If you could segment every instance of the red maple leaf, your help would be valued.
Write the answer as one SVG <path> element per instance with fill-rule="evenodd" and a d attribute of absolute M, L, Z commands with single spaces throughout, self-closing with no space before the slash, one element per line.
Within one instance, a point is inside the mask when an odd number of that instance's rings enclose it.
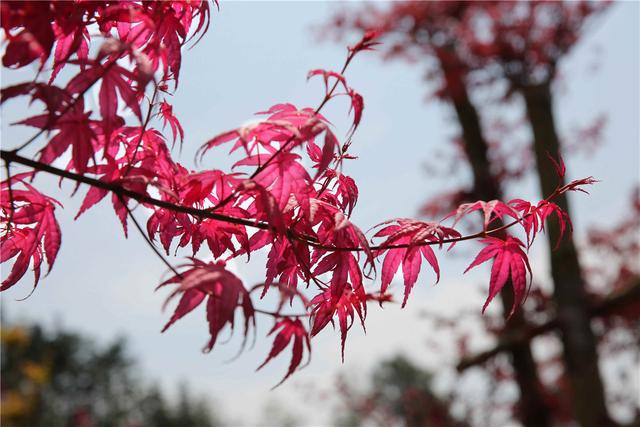
<path fill-rule="evenodd" d="M 466 203 L 459 206 L 456 211 L 450 213 L 447 217 L 455 215 L 454 225 L 463 217 L 475 211 L 480 210 L 482 211 L 484 218 L 483 228 L 486 232 L 490 223 L 494 220 L 501 219 L 505 216 L 509 216 L 517 220 L 518 218 L 517 212 L 510 205 L 498 200 L 492 200 L 488 202 L 482 201 L 478 201 L 471 203 Z"/>
<path fill-rule="evenodd" d="M 2 224 L 4 225 L 0 239 L 0 262 L 5 262 L 17 256 L 9 274 L 0 286 L 0 291 L 9 290 L 26 272 L 31 262 L 35 277 L 34 284 L 34 290 L 38 283 L 41 273 L 41 265 L 45 256 L 50 271 L 57 256 L 61 243 L 61 234 L 59 225 L 54 214 L 55 204 L 61 205 L 55 200 L 42 194 L 24 180 L 33 173 L 26 173 L 11 177 L 11 192 L 8 180 L 3 181 L 0 186 L 0 208 Z M 15 188 L 19 182 L 25 189 Z"/>
<path fill-rule="evenodd" d="M 77 102 L 75 106 L 68 112 L 61 117 L 57 118 L 54 125 L 50 127 L 51 121 L 51 116 L 47 114 L 31 117 L 17 123 L 27 125 L 43 129 L 59 131 L 47 144 L 40 154 L 40 161 L 49 164 L 59 157 L 70 147 L 72 148 L 72 164 L 78 173 L 83 173 L 87 170 L 87 165 L 94 155 L 94 148 L 93 143 L 96 139 L 96 135 L 92 127 L 93 122 L 90 119 L 91 112 L 85 112 L 83 102 Z"/>
<path fill-rule="evenodd" d="M 298 319 L 283 318 L 275 323 L 268 335 L 278 332 L 274 339 L 273 345 L 266 359 L 257 369 L 258 371 L 270 361 L 281 353 L 289 344 L 293 339 L 292 352 L 292 357 L 286 374 L 278 384 L 272 388 L 276 388 L 280 385 L 296 371 L 302 361 L 305 344 L 308 351 L 310 361 L 311 348 L 309 335 L 302 322 Z"/>
<path fill-rule="evenodd" d="M 522 304 L 526 293 L 527 282 L 526 273 L 528 270 L 530 276 L 532 275 L 527 256 L 523 249 L 525 246 L 520 240 L 511 236 L 507 236 L 505 240 L 493 237 L 488 237 L 479 241 L 487 246 L 481 250 L 472 263 L 466 268 L 465 273 L 471 269 L 495 257 L 492 267 L 489 288 L 489 295 L 483 306 L 482 312 L 484 312 L 490 302 L 500 291 L 509 279 L 511 279 L 514 295 L 514 303 L 508 317 L 512 315 L 517 307 Z"/>
<path fill-rule="evenodd" d="M 381 294 L 385 293 L 400 265 L 402 265 L 405 289 L 402 307 L 406 305 L 408 297 L 418 278 L 422 262 L 422 257 L 428 262 L 436 274 L 436 284 L 439 280 L 440 272 L 436 256 L 430 246 L 420 244 L 427 242 L 441 242 L 445 239 L 460 237 L 459 233 L 455 230 L 436 223 L 431 223 L 403 218 L 384 223 L 386 226 L 376 233 L 375 237 L 387 237 L 381 246 L 403 245 L 407 247 L 384 249 L 380 250 L 380 254 L 386 252 L 382 268 Z"/>
<path fill-rule="evenodd" d="M 572 227 L 570 219 L 567 214 L 558 207 L 555 203 L 544 200 L 540 201 L 536 206 L 527 201 L 519 199 L 515 199 L 508 202 L 516 211 L 520 212 L 522 218 L 520 222 L 527 236 L 527 246 L 530 247 L 534 240 L 538 232 L 544 231 L 544 223 L 551 215 L 555 213 L 559 223 L 560 231 L 556 247 L 560 242 L 567 227 L 571 230 Z"/>
<path fill-rule="evenodd" d="M 320 294 L 316 295 L 310 302 L 312 309 L 312 322 L 311 337 L 315 336 L 331 322 L 333 324 L 333 317 L 337 314 L 341 337 L 341 353 L 342 361 L 344 361 L 344 351 L 347 334 L 353 323 L 356 313 L 359 317 L 362 327 L 366 330 L 364 322 L 367 311 L 367 297 L 362 286 L 353 291 L 347 286 L 341 295 L 337 299 L 330 289 L 329 289 Z"/>
<path fill-rule="evenodd" d="M 163 119 L 163 129 L 168 123 L 171 129 L 173 137 L 173 143 L 175 144 L 176 139 L 179 134 L 180 138 L 180 143 L 182 144 L 184 137 L 184 132 L 182 127 L 180 123 L 173 113 L 172 106 L 165 101 L 161 101 L 159 105 L 159 110 L 157 115 Z"/>
<path fill-rule="evenodd" d="M 178 320 L 190 312 L 207 299 L 206 315 L 209 326 L 210 340 L 203 350 L 210 351 L 214 346 L 220 332 L 227 324 L 233 331 L 236 309 L 240 307 L 244 317 L 244 335 L 246 339 L 251 325 L 255 326 L 254 309 L 249 294 L 238 277 L 226 270 L 223 263 L 206 263 L 191 257 L 192 263 L 187 265 L 189 269 L 161 283 L 158 288 L 176 283 L 177 287 L 168 297 L 165 305 L 177 296 L 181 295 L 180 300 L 172 316 L 162 330 L 162 333 Z"/>

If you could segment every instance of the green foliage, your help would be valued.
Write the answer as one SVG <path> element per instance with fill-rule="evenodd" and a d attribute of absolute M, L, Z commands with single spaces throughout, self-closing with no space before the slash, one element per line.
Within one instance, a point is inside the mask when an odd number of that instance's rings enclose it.
<path fill-rule="evenodd" d="M 85 337 L 75 333 L 59 330 L 49 334 L 38 326 L 25 327 L 13 326 L 2 329 L 1 390 L 2 425 L 6 427 L 132 427 L 136 426 L 153 427 L 213 427 L 221 425 L 203 400 L 192 399 L 185 385 L 180 388 L 176 404 L 169 404 L 158 388 L 145 386 L 137 374 L 137 366 L 127 353 L 125 340 L 118 340 L 104 347 L 99 347 Z"/>

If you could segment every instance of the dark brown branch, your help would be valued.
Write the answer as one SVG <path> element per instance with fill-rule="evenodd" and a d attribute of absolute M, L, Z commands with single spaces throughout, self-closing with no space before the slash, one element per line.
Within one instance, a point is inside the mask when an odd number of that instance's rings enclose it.
<path fill-rule="evenodd" d="M 163 208 L 201 218 L 207 218 L 264 230 L 273 229 L 268 223 L 211 212 L 211 209 L 200 209 L 177 204 L 155 198 L 129 190 L 119 185 L 67 171 L 47 164 L 24 157 L 13 151 L 0 150 L 0 157 L 7 163 L 16 163 L 63 178 L 109 191 L 120 197 L 124 196 L 135 200 L 141 203 Z M 480 238 L 499 233 L 519 223 L 531 214 L 527 214 L 521 218 L 499 227 L 476 233 L 455 238 L 443 239 L 435 241 L 425 241 L 412 244 L 378 245 L 368 247 L 371 251 L 414 247 L 442 245 Z M 366 251 L 361 247 L 337 247 L 319 244 L 314 237 L 301 235 L 290 229 L 286 231 L 287 236 L 304 242 L 315 248 L 331 251 Z M 555 190 L 545 201 L 549 201 L 556 197 L 564 191 L 565 187 Z"/>
<path fill-rule="evenodd" d="M 57 168 L 19 155 L 14 151 L 10 151 L 0 150 L 0 158 L 9 163 L 18 163 L 31 168 L 77 182 L 106 190 L 120 196 L 125 196 L 143 203 L 149 204 L 158 207 L 169 209 L 176 212 L 184 213 L 203 218 L 209 218 L 231 223 L 243 225 L 261 229 L 269 229 L 268 224 L 252 221 L 251 220 L 213 213 L 206 210 L 183 206 L 155 198 L 126 189 L 119 185 L 103 181 Z"/>
<path fill-rule="evenodd" d="M 502 336 L 499 340 L 497 345 L 489 350 L 462 359 L 457 366 L 457 371 L 463 371 L 469 368 L 486 362 L 495 356 L 502 352 L 507 351 L 515 344 L 523 342 L 527 342 L 538 336 L 556 330 L 559 326 L 558 318 L 553 318 L 547 322 L 524 329 L 516 330 Z M 589 311 L 590 318 L 599 317 L 605 317 L 610 316 L 631 305 L 636 304 L 640 304 L 640 278 L 623 290 L 610 295 L 603 300 L 590 306 Z"/>
<path fill-rule="evenodd" d="M 5 169 L 7 176 L 7 180 L 9 200 L 9 209 L 7 225 L 7 229 L 9 230 L 12 222 L 15 209 L 15 205 L 12 185 L 12 181 L 10 171 L 10 163 L 5 161 Z"/>
<path fill-rule="evenodd" d="M 254 312 L 274 317 L 289 318 L 308 317 L 311 315 L 308 313 L 302 313 L 284 314 L 277 312 L 254 308 Z"/>

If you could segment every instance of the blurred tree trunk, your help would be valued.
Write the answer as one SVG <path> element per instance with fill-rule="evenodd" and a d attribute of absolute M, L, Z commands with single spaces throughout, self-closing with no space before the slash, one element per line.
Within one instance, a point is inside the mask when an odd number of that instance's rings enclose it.
<path fill-rule="evenodd" d="M 550 257 L 551 273 L 554 284 L 554 296 L 563 346 L 563 356 L 566 372 L 570 382 L 572 403 L 575 416 L 582 427 L 601 427 L 611 424 L 607 412 L 602 381 L 599 373 L 596 340 L 592 330 L 588 311 L 589 307 L 584 282 L 576 248 L 571 234 L 565 236 L 556 249 L 554 249 L 560 233 L 558 221 L 554 218 L 548 222 L 547 236 Z M 534 137 L 534 149 L 538 175 L 542 194 L 551 194 L 558 184 L 559 178 L 550 163 L 547 153 L 555 158 L 560 151 L 560 145 L 554 122 L 550 84 L 546 83 L 540 85 L 520 87 L 524 98 L 528 117 Z M 554 201 L 563 210 L 570 215 L 567 197 L 563 194 Z"/>
<path fill-rule="evenodd" d="M 488 155 L 488 145 L 482 134 L 479 116 L 475 107 L 470 100 L 462 74 L 455 68 L 459 65 L 452 63 L 452 55 L 442 56 L 438 55 L 447 86 L 447 91 L 450 95 L 462 132 L 464 149 L 473 173 L 473 194 L 477 199 L 486 200 L 503 199 L 500 185 L 491 172 L 491 167 Z M 544 398 L 543 388 L 538 376 L 537 367 L 528 342 L 519 342 L 510 347 L 510 356 L 520 393 L 519 412 L 522 423 L 527 427 L 546 427 L 551 425 L 549 410 Z M 500 296 L 505 316 L 510 312 L 513 304 L 513 295 L 512 286 L 510 282 L 503 287 Z M 510 320 L 505 323 L 505 333 L 525 326 L 525 320 L 521 311 L 517 311 Z M 495 222 L 496 227 L 502 225 Z M 504 234 L 498 237 L 504 238 Z"/>

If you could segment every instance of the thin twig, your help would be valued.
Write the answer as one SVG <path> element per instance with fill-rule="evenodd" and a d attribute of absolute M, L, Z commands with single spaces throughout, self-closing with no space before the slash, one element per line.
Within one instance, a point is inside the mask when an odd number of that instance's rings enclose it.
<path fill-rule="evenodd" d="M 129 161 L 126 169 L 122 176 L 123 179 L 130 171 L 134 165 L 137 153 L 141 146 L 146 129 L 149 123 L 152 116 L 153 106 L 154 108 L 154 102 L 158 92 L 158 84 L 154 80 L 154 89 L 153 94 L 149 102 L 149 108 L 145 119 L 142 126 L 135 149 L 133 153 L 132 159 Z"/>
<path fill-rule="evenodd" d="M 10 231 L 14 213 L 15 209 L 14 197 L 13 193 L 11 176 L 10 169 L 10 162 L 5 160 L 5 169 L 7 176 L 8 189 L 9 197 L 9 214 L 7 222 L 7 230 Z"/>
<path fill-rule="evenodd" d="M 283 314 L 279 312 L 276 312 L 270 311 L 254 308 L 254 312 L 258 313 L 275 317 L 291 317 L 295 318 L 300 317 L 309 317 L 310 315 L 309 313 L 289 314 Z"/>
<path fill-rule="evenodd" d="M 284 142 L 266 161 L 258 166 L 248 179 L 253 179 L 261 172 L 279 155 L 294 141 L 295 136 L 293 135 Z M 339 80 L 336 80 L 330 90 L 326 93 L 324 98 L 318 107 L 314 111 L 313 115 L 318 115 L 329 100 L 330 100 L 339 84 Z M 209 210 L 214 211 L 230 202 L 236 195 L 236 189 L 234 191 L 210 209 Z M 341 75 L 344 74 L 348 66 L 355 55 L 356 51 L 348 51 L 350 52 L 346 59 L 340 72 Z"/>
<path fill-rule="evenodd" d="M 120 202 L 125 208 L 129 216 L 137 229 L 147 244 L 153 251 L 157 256 L 176 276 L 182 279 L 183 277 L 164 257 L 153 243 L 148 237 L 128 206 L 124 199 L 123 195 L 117 195 Z"/>

